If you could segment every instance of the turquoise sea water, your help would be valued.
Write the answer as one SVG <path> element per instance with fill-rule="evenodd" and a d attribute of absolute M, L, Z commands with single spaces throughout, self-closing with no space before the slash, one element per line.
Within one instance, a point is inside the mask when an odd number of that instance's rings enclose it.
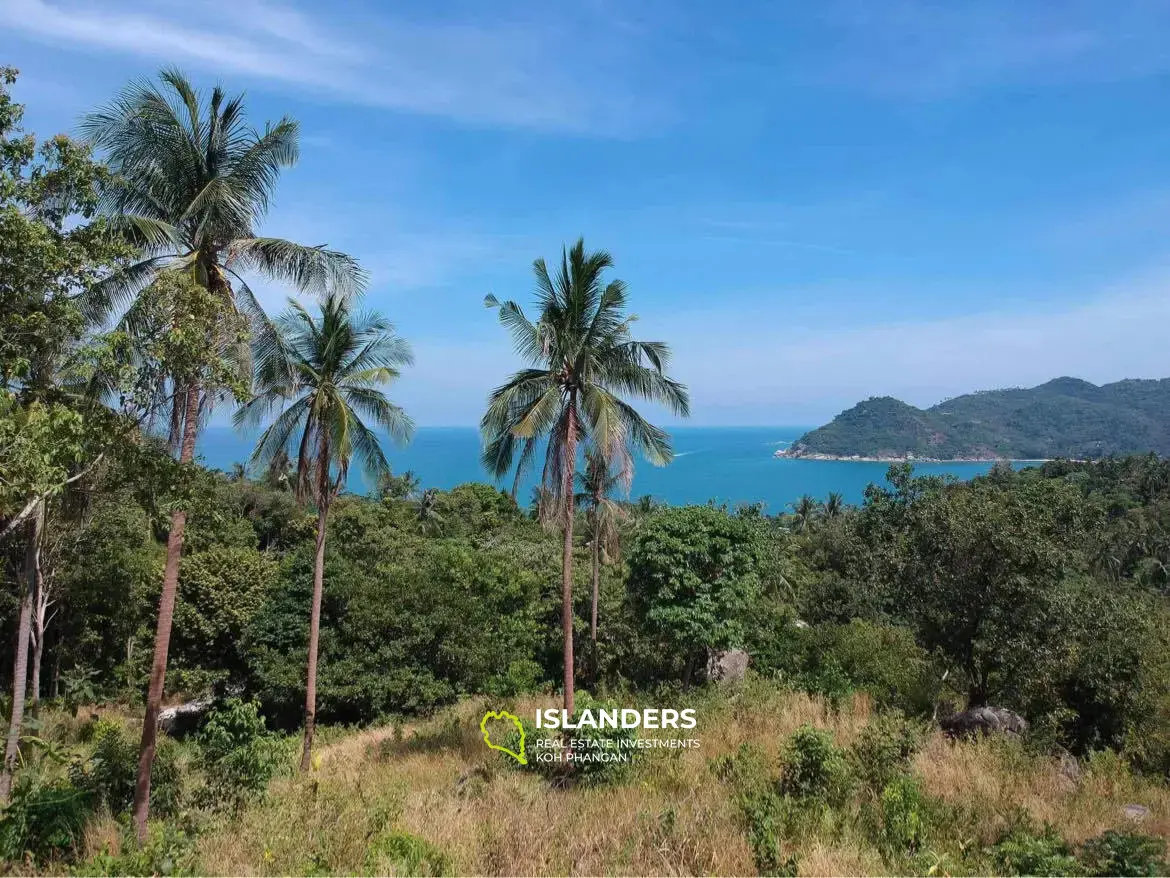
<path fill-rule="evenodd" d="M 889 464 L 868 462 L 791 460 L 777 459 L 772 454 L 801 436 L 809 428 L 798 426 L 772 427 L 684 427 L 671 430 L 676 452 L 674 463 L 662 468 L 638 461 L 630 497 L 646 494 L 673 504 L 704 503 L 710 500 L 732 504 L 763 502 L 771 512 L 781 511 L 804 493 L 823 501 L 831 491 L 840 492 L 849 503 L 861 503 L 865 487 L 872 482 L 883 482 Z M 385 446 L 392 468 L 397 473 L 413 469 L 425 486 L 446 489 L 469 481 L 491 481 L 479 464 L 480 441 L 477 429 L 466 427 L 419 427 L 409 447 Z M 246 462 L 254 441 L 226 427 L 210 427 L 201 436 L 198 452 L 208 466 L 228 470 L 234 462 Z M 950 473 L 963 480 L 988 471 L 990 463 L 956 463 L 952 464 L 921 464 L 916 467 L 917 474 Z M 527 504 L 538 472 L 533 472 L 522 487 L 518 499 Z M 360 474 L 351 477 L 350 490 L 364 491 Z M 509 489 L 512 483 L 508 480 L 500 486 Z"/>

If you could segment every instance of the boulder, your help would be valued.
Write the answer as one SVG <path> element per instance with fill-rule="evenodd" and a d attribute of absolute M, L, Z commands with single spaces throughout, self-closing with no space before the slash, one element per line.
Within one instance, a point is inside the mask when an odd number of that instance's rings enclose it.
<path fill-rule="evenodd" d="M 1125 817 L 1136 822 L 1140 822 L 1146 819 L 1150 814 L 1150 809 L 1140 804 L 1130 803 L 1122 807 L 1122 812 Z"/>
<path fill-rule="evenodd" d="M 740 649 L 724 650 L 709 649 L 707 653 L 707 659 L 704 677 L 706 681 L 723 684 L 739 682 L 744 679 L 750 659 L 747 653 Z"/>
<path fill-rule="evenodd" d="M 190 701 L 171 707 L 160 710 L 158 717 L 158 728 L 173 738 L 181 738 L 194 731 L 201 725 L 214 704 L 214 698 L 210 696 Z"/>
<path fill-rule="evenodd" d="M 953 737 L 968 737 L 978 734 L 986 734 L 999 733 L 1017 735 L 1024 733 L 1028 727 L 1027 721 L 1021 716 L 1005 708 L 986 706 L 979 706 L 957 713 L 940 720 L 940 726 Z"/>

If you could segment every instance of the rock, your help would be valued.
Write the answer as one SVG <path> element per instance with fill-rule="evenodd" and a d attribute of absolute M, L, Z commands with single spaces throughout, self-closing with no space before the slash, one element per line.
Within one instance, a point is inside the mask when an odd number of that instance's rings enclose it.
<path fill-rule="evenodd" d="M 1151 813 L 1149 808 L 1139 804 L 1130 803 L 1123 806 L 1121 810 L 1124 816 L 1129 819 L 1136 822 L 1140 822 L 1146 819 Z"/>
<path fill-rule="evenodd" d="M 735 649 L 724 651 L 709 648 L 707 652 L 707 660 L 705 672 L 705 681 L 724 684 L 738 682 L 744 679 L 750 658 L 743 650 Z"/>
<path fill-rule="evenodd" d="M 1079 762 L 1072 754 L 1065 750 L 1061 750 L 1059 757 L 1059 772 L 1061 781 L 1067 788 L 1072 789 L 1076 787 L 1081 781 L 1083 772 Z"/>
<path fill-rule="evenodd" d="M 202 723 L 214 703 L 214 699 L 209 696 L 161 710 L 158 716 L 158 728 L 172 737 L 181 738 L 197 729 Z"/>
<path fill-rule="evenodd" d="M 1005 708 L 980 706 L 952 715 L 940 721 L 940 726 L 953 737 L 968 737 L 978 734 L 1000 733 L 1018 735 L 1026 731 L 1028 727 L 1027 721 L 1021 716 Z"/>

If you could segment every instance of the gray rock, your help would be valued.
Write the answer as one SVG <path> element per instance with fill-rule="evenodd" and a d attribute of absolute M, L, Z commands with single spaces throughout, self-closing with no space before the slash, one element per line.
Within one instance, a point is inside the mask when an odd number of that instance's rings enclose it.
<path fill-rule="evenodd" d="M 970 737 L 977 734 L 999 733 L 1017 735 L 1024 733 L 1028 727 L 1027 721 L 1021 716 L 1004 708 L 985 706 L 980 706 L 946 717 L 940 721 L 940 726 L 953 737 Z"/>
<path fill-rule="evenodd" d="M 1136 822 L 1140 822 L 1146 819 L 1151 813 L 1149 809 L 1142 805 L 1134 803 L 1130 803 L 1123 806 L 1122 812 L 1125 817 Z"/>
<path fill-rule="evenodd" d="M 181 738 L 197 729 L 202 723 L 214 703 L 214 699 L 209 696 L 161 710 L 158 716 L 158 728 L 174 738 Z"/>
<path fill-rule="evenodd" d="M 744 650 L 734 649 L 725 651 L 712 649 L 708 649 L 705 673 L 705 681 L 719 683 L 730 683 L 739 682 L 744 679 L 750 658 Z"/>

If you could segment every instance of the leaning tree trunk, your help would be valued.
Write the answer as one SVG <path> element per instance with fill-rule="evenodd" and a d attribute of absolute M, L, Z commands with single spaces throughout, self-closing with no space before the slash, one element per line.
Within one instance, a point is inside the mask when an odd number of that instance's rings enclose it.
<path fill-rule="evenodd" d="M 562 602 L 564 708 L 571 717 L 574 712 L 574 657 L 572 589 L 572 562 L 574 516 L 573 489 L 573 480 L 576 464 L 577 426 L 573 409 L 576 400 L 570 399 L 569 419 L 564 451 L 565 457 L 563 468 L 562 501 L 564 505 L 564 524 Z"/>
<path fill-rule="evenodd" d="M 316 696 L 316 685 L 319 643 L 320 621 L 323 593 L 323 574 L 328 508 L 328 500 L 323 497 L 319 503 L 313 589 L 310 622 L 303 746 L 300 769 L 303 773 L 310 770 L 312 762 L 312 750 L 315 728 Z"/>
<path fill-rule="evenodd" d="M 139 842 L 145 842 L 149 813 L 151 774 L 157 743 L 158 719 L 164 692 L 165 677 L 187 515 L 186 509 L 177 509 L 172 514 L 170 532 L 168 536 L 163 586 L 160 598 L 154 651 L 143 726 L 133 805 L 133 820 Z M 185 390 L 176 394 L 174 406 L 184 406 L 182 442 L 179 457 L 180 464 L 189 464 L 193 459 L 198 426 L 199 394 L 198 384 L 190 383 Z"/>
<path fill-rule="evenodd" d="M 17 640 L 14 658 L 12 708 L 6 744 L 3 767 L 0 771 L 0 803 L 7 803 L 10 797 L 13 777 L 19 752 L 20 734 L 23 723 L 28 671 L 28 660 L 33 596 L 39 559 L 40 543 L 45 513 L 45 504 L 43 499 L 38 505 L 28 525 L 28 534 L 26 538 L 23 585 L 20 602 Z"/>

